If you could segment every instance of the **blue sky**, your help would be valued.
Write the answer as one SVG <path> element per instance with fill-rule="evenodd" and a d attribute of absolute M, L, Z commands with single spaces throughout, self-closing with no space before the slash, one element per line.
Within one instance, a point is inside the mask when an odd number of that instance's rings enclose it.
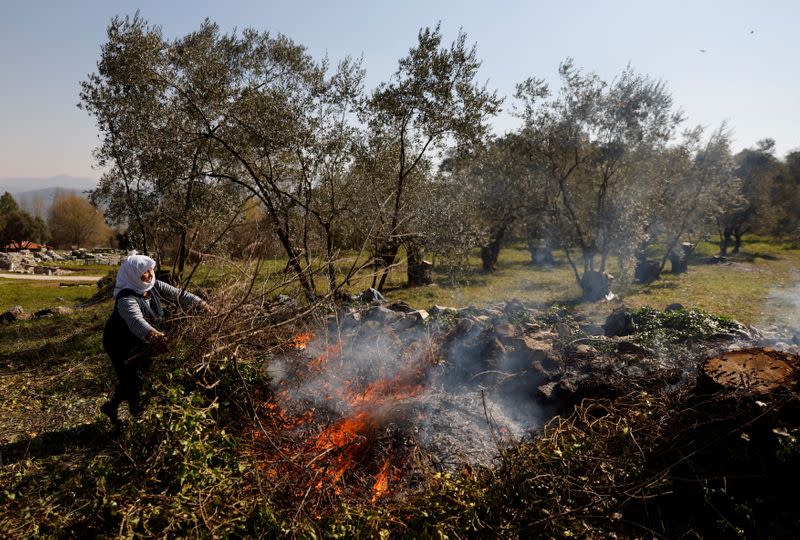
<path fill-rule="evenodd" d="M 764 137 L 775 137 L 779 156 L 800 146 L 800 40 L 797 36 L 800 2 L 784 1 L 749 2 L 541 1 L 339 1 L 218 1 L 169 2 L 0 0 L 0 179 L 14 177 L 48 177 L 60 174 L 98 178 L 90 153 L 98 138 L 91 118 L 77 107 L 79 82 L 94 70 L 109 18 L 137 11 L 152 23 L 161 25 L 167 37 L 177 37 L 197 28 L 206 16 L 226 30 L 248 27 L 286 34 L 318 57 L 327 54 L 333 62 L 347 55 L 363 56 L 369 87 L 389 77 L 400 59 L 415 42 L 418 29 L 441 21 L 446 40 L 453 39 L 461 27 L 477 45 L 483 64 L 480 77 L 503 95 L 512 96 L 515 84 L 531 75 L 555 82 L 559 61 L 572 56 L 577 65 L 611 79 L 629 63 L 639 71 L 665 80 L 690 123 L 715 127 L 726 120 L 734 131 L 736 149 L 747 147 Z M 514 118 L 506 112 L 494 122 L 499 133 L 517 126 Z"/>

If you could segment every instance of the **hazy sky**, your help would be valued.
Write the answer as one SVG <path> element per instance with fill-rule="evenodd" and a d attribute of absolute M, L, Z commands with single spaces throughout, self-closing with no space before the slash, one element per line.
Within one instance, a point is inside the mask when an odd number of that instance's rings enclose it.
<path fill-rule="evenodd" d="M 196 29 L 206 16 L 226 30 L 248 27 L 282 33 L 303 44 L 318 58 L 326 54 L 333 62 L 346 55 L 363 56 L 369 88 L 390 76 L 400 59 L 415 42 L 418 29 L 440 21 L 447 42 L 462 28 L 477 45 L 483 64 L 480 77 L 503 95 L 512 96 L 515 84 L 530 75 L 555 82 L 559 61 L 572 56 L 577 65 L 610 79 L 629 63 L 638 71 L 666 80 L 677 104 L 685 111 L 689 123 L 715 127 L 726 119 L 734 130 L 737 151 L 767 136 L 776 139 L 779 156 L 800 146 L 800 40 L 798 36 L 800 1 L 685 1 L 677 2 L 615 1 L 394 1 L 201 1 L 72 1 L 0 0 L 0 177 L 46 177 L 62 174 L 98 178 L 90 153 L 98 138 L 91 117 L 76 108 L 79 82 L 94 70 L 110 17 L 136 12 L 152 23 L 161 25 L 166 36 L 176 37 Z M 494 123 L 499 134 L 518 125 L 512 115 L 505 113 Z"/>

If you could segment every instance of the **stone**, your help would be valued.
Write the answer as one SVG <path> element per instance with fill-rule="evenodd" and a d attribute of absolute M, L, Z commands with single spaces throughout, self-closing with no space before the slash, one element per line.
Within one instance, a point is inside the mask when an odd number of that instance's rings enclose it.
<path fill-rule="evenodd" d="M 58 269 L 53 267 L 39 266 L 35 266 L 33 269 L 35 275 L 54 275 Z"/>
<path fill-rule="evenodd" d="M 357 298 L 358 301 L 367 303 L 374 302 L 381 303 L 385 303 L 386 301 L 385 297 L 381 293 L 375 289 L 370 287 L 361 293 Z"/>
<path fill-rule="evenodd" d="M 512 299 L 504 306 L 502 311 L 507 315 L 515 315 L 527 312 L 527 309 L 521 301 L 517 299 Z"/>
<path fill-rule="evenodd" d="M 402 313 L 393 311 L 384 306 L 378 305 L 367 310 L 365 314 L 366 320 L 375 321 L 382 323 L 392 323 L 406 316 Z"/>
<path fill-rule="evenodd" d="M 604 334 L 609 337 L 630 335 L 633 331 L 633 327 L 632 318 L 628 309 L 623 307 L 614 310 L 607 318 L 603 326 Z"/>
<path fill-rule="evenodd" d="M 469 334 L 476 325 L 475 321 L 470 318 L 466 317 L 464 318 L 460 318 L 455 328 L 455 334 L 460 335 L 465 335 Z"/>
<path fill-rule="evenodd" d="M 430 315 L 435 316 L 451 315 L 455 315 L 459 312 L 456 308 L 444 306 L 434 305 L 428 311 Z"/>
<path fill-rule="evenodd" d="M 541 395 L 550 400 L 555 400 L 555 396 L 558 383 L 556 382 L 549 382 L 539 386 L 537 389 Z"/>
<path fill-rule="evenodd" d="M 503 323 L 494 325 L 494 332 L 497 337 L 502 340 L 506 340 L 514 338 L 516 336 L 517 332 L 515 325 L 508 323 Z"/>
<path fill-rule="evenodd" d="M 685 306 L 679 303 L 672 303 L 667 306 L 666 307 L 664 311 L 666 312 L 677 311 L 685 310 Z"/>
<path fill-rule="evenodd" d="M 585 334 L 593 336 L 597 336 L 604 335 L 604 330 L 602 326 L 598 324 L 593 323 L 589 323 L 581 326 L 581 331 Z"/>
<path fill-rule="evenodd" d="M 560 361 L 556 357 L 548 355 L 543 355 L 542 357 L 535 360 L 531 363 L 531 368 L 545 379 L 553 380 L 563 373 L 563 367 Z"/>
<path fill-rule="evenodd" d="M 554 390 L 559 399 L 563 399 L 570 398 L 575 395 L 578 389 L 578 381 L 571 377 L 565 377 L 558 381 L 556 385 Z"/>
<path fill-rule="evenodd" d="M 560 338 L 568 338 L 573 334 L 572 330 L 569 325 L 563 322 L 557 322 L 554 327 L 557 333 Z"/>
<path fill-rule="evenodd" d="M 591 356 L 597 353 L 597 350 L 593 347 L 587 344 L 578 344 L 575 350 L 575 354 L 579 356 Z"/>
<path fill-rule="evenodd" d="M 415 311 L 407 302 L 400 300 L 402 301 L 396 301 L 391 303 L 386 306 L 389 310 L 405 313 L 409 313 Z"/>
<path fill-rule="evenodd" d="M 617 343 L 616 350 L 617 354 L 630 355 L 640 357 L 655 357 L 656 355 L 655 351 L 646 347 L 640 345 L 626 340 L 622 340 Z"/>
<path fill-rule="evenodd" d="M 0 322 L 14 322 L 22 318 L 24 311 L 22 307 L 17 305 L 0 314 Z"/>
<path fill-rule="evenodd" d="M 429 318 L 429 313 L 425 310 L 419 309 L 421 310 L 412 311 L 406 314 L 406 317 L 414 321 L 419 322 L 423 322 Z"/>
<path fill-rule="evenodd" d="M 512 340 L 508 340 L 508 344 L 514 348 L 518 352 L 524 355 L 528 359 L 528 363 L 532 364 L 537 361 L 545 362 L 548 366 L 551 365 L 551 361 L 560 364 L 558 357 L 554 351 L 552 339 L 537 339 L 537 336 L 525 336 Z M 552 334 L 547 335 L 552 336 Z"/>

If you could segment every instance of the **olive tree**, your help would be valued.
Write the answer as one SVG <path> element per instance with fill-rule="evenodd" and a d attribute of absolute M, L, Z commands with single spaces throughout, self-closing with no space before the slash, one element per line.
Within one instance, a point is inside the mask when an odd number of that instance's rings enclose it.
<path fill-rule="evenodd" d="M 414 265 L 422 263 L 418 231 L 414 225 L 420 206 L 408 202 L 425 187 L 419 185 L 431 176 L 420 174 L 418 168 L 425 164 L 426 158 L 441 151 L 449 144 L 471 146 L 487 133 L 487 119 L 498 112 L 502 99 L 476 82 L 480 63 L 475 46 L 468 46 L 466 34 L 460 31 L 455 41 L 446 47 L 442 46 L 441 30 L 438 24 L 434 29 L 426 28 L 419 31 L 417 44 L 399 62 L 398 69 L 389 81 L 378 86 L 369 99 L 365 115 L 371 133 L 372 147 L 378 154 L 390 157 L 388 171 L 381 167 L 383 174 L 379 180 L 389 192 L 387 203 L 379 206 L 381 227 L 378 231 L 379 239 L 376 243 L 376 259 L 382 267 L 392 266 L 401 245 L 405 245 L 409 258 L 409 273 L 415 273 Z M 384 286 L 387 275 L 384 271 L 377 282 L 379 290 Z"/>
<path fill-rule="evenodd" d="M 640 169 L 642 160 L 666 146 L 683 117 L 673 109 L 672 100 L 663 82 L 652 79 L 628 68 L 611 82 L 602 81 L 597 75 L 584 73 L 567 60 L 559 68 L 563 87 L 554 96 L 543 81 L 530 78 L 518 86 L 517 97 L 522 101 L 523 135 L 527 140 L 533 160 L 540 164 L 550 190 L 554 222 L 558 224 L 561 243 L 576 278 L 587 298 L 596 298 L 598 294 L 592 276 L 605 271 L 611 255 L 639 242 L 643 227 L 633 221 L 625 205 L 631 201 L 626 195 Z M 582 263 L 576 262 L 571 250 L 575 246 L 581 251 Z"/>
<path fill-rule="evenodd" d="M 151 26 L 137 16 L 112 21 L 96 73 L 83 83 L 82 104 L 96 118 L 103 138 L 96 154 L 100 165 L 110 167 L 96 194 L 117 217 L 127 214 L 128 222 L 139 232 L 145 250 L 153 241 L 153 223 L 173 224 L 179 236 L 178 263 L 185 257 L 187 238 L 200 226 L 222 232 L 240 217 L 249 197 L 259 201 L 288 259 L 288 268 L 294 273 L 309 301 L 316 298 L 311 257 L 303 246 L 308 236 L 308 217 L 313 214 L 323 227 L 330 225 L 330 215 L 338 210 L 329 206 L 325 218 L 320 205 L 311 203 L 311 192 L 320 192 L 331 164 L 318 156 L 330 156 L 330 137 L 320 140 L 321 123 L 343 109 L 330 104 L 350 98 L 359 76 L 357 63 L 344 63 L 328 78 L 326 62 L 316 62 L 302 47 L 283 35 L 273 36 L 250 29 L 223 35 L 216 25 L 206 20 L 197 31 L 172 41 L 165 40 L 159 28 Z M 218 241 L 220 234 L 210 234 L 210 243 Z"/>

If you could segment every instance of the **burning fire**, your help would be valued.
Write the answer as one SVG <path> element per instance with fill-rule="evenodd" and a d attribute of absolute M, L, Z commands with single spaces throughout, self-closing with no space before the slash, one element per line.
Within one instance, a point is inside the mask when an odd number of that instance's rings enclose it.
<path fill-rule="evenodd" d="M 305 350 L 308 344 L 314 337 L 312 333 L 302 333 L 295 336 L 289 341 L 289 345 L 294 348 L 298 350 Z"/>
<path fill-rule="evenodd" d="M 375 482 L 373 486 L 373 495 L 371 502 L 375 502 L 389 491 L 389 471 L 392 464 L 391 454 L 385 461 L 381 467 L 375 478 Z"/>
<path fill-rule="evenodd" d="M 340 494 L 343 486 L 342 480 L 348 472 L 359 466 L 374 470 L 375 465 L 369 465 L 374 455 L 376 436 L 397 403 L 420 394 L 423 389 L 422 382 L 432 364 L 424 354 L 392 375 L 369 382 L 363 381 L 358 371 L 348 375 L 346 370 L 332 374 L 324 369 L 332 357 L 342 358 L 343 342 L 338 341 L 322 346 L 321 351 L 306 364 L 307 370 L 298 371 L 301 377 L 311 377 L 319 383 L 314 388 L 315 396 L 321 395 L 336 405 L 335 410 L 344 411 L 344 416 L 317 432 L 313 424 L 320 419 L 319 414 L 304 401 L 306 410 L 298 414 L 290 412 L 298 403 L 285 388 L 276 395 L 277 401 L 266 404 L 265 408 L 287 432 L 301 434 L 308 428 L 317 433 L 306 439 L 301 452 L 308 456 L 307 467 L 316 473 L 314 485 L 317 492 L 330 485 L 336 494 Z M 391 450 L 378 468 L 372 484 L 372 502 L 390 493 L 390 473 L 399 470 L 396 456 Z M 296 351 L 320 350 L 311 333 L 302 333 L 288 341 Z M 354 380 L 342 380 L 349 376 Z"/>

